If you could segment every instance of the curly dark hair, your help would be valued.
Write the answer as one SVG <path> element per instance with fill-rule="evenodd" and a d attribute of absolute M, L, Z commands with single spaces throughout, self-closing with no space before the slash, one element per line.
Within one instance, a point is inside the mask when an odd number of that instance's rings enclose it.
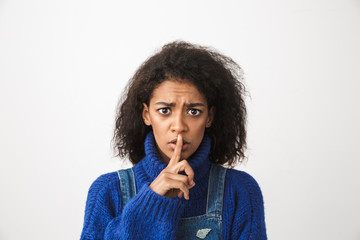
<path fill-rule="evenodd" d="M 247 113 L 244 99 L 247 94 L 243 82 L 243 72 L 239 65 L 230 58 L 221 54 L 214 49 L 181 41 L 175 41 L 163 46 L 161 50 L 144 62 L 130 80 L 118 105 L 113 141 L 117 156 L 124 157 L 129 156 L 131 162 L 135 165 L 145 156 L 144 143 L 147 134 L 152 128 L 144 124 L 142 116 L 143 103 L 149 104 L 154 89 L 163 82 L 172 78 L 188 81 L 195 85 L 199 91 L 205 96 L 209 109 L 214 106 L 215 114 L 211 127 L 205 129 L 212 141 L 210 156 L 211 162 L 221 165 L 226 164 L 232 168 L 237 162 L 241 163 L 246 158 L 244 153 L 246 149 L 246 121 Z"/>

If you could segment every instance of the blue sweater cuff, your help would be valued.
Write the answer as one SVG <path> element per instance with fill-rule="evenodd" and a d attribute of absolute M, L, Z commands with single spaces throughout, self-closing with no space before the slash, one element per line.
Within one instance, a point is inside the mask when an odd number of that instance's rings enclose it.
<path fill-rule="evenodd" d="M 180 200 L 177 198 L 172 199 L 160 195 L 152 191 L 146 183 L 140 190 L 136 196 L 132 198 L 124 208 L 122 215 L 122 222 L 123 222 L 135 231 L 142 230 L 145 234 L 145 232 L 157 235 L 158 233 L 162 236 L 170 234 L 170 235 L 175 234 L 180 217 L 184 207 Z M 172 233 L 168 232 L 170 228 Z"/>

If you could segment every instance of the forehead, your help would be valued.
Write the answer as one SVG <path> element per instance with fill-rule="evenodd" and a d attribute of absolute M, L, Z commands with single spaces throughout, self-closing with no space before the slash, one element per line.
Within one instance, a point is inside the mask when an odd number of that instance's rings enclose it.
<path fill-rule="evenodd" d="M 153 91 L 150 102 L 162 101 L 169 102 L 176 102 L 180 101 L 188 103 L 198 102 L 199 103 L 207 104 L 205 96 L 201 93 L 200 93 L 195 85 L 188 81 L 167 80 L 158 85 Z"/>

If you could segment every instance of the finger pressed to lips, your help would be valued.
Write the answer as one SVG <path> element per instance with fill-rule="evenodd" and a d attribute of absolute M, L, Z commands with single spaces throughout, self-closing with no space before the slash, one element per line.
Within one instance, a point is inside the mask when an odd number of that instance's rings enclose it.
<path fill-rule="evenodd" d="M 182 148 L 181 146 L 181 151 L 184 152 L 189 148 L 190 144 L 188 143 L 183 143 Z M 176 146 L 176 144 L 174 143 L 169 143 L 168 145 L 171 150 L 175 150 Z"/>
<path fill-rule="evenodd" d="M 178 146 L 181 151 L 182 152 L 186 151 L 189 148 L 190 144 L 189 142 L 185 141 L 181 135 L 179 134 L 177 138 L 172 140 L 168 144 L 171 149 L 175 151 L 175 150 Z M 181 143 L 181 147 L 180 147 L 178 143 Z M 180 139 L 179 141 L 179 137 L 180 135 Z"/>
<path fill-rule="evenodd" d="M 182 137 L 180 134 L 177 136 L 177 140 L 173 155 L 172 156 L 169 162 L 170 165 L 173 165 L 180 161 L 182 145 Z"/>

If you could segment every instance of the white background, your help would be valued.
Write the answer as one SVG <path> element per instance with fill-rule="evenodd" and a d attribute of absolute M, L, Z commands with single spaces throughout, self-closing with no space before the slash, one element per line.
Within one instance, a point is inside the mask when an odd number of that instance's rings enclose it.
<path fill-rule="evenodd" d="M 341 239 L 360 240 L 360 154 L 357 146 L 360 142 L 360 96 L 360 0 L 283 0 L 261 1 L 257 0 L 231 1 L 118 1 L 64 0 L 60 1 L 38 0 L 0 0 L 0 240 L 26 239 L 47 240 L 80 239 L 87 191 L 93 181 L 101 174 L 130 166 L 113 157 L 111 142 L 116 104 L 125 84 L 139 65 L 165 43 L 179 39 L 214 47 L 239 63 L 244 70 L 247 86 L 251 96 L 248 100 L 249 117 L 248 132 L 248 164 L 236 167 L 252 174 L 259 183 L 264 195 L 268 239 L 283 240 L 324 239 L 336 240 Z"/>

